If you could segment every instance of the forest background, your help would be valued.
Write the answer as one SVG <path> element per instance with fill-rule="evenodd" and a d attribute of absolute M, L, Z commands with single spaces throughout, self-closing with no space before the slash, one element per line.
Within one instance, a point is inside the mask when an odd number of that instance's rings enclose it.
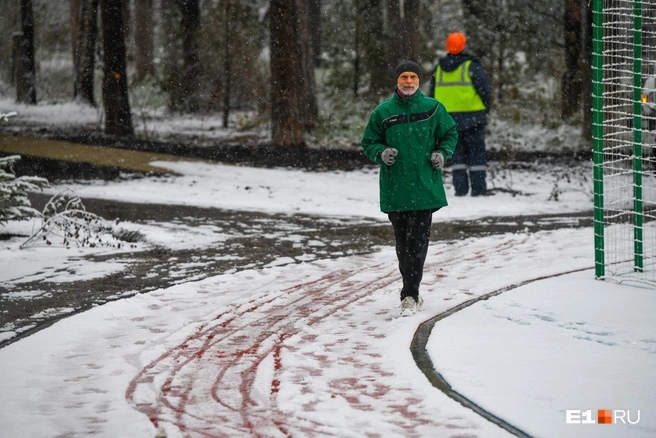
<path fill-rule="evenodd" d="M 311 147 L 356 148 L 370 111 L 394 89 L 393 67 L 402 59 L 414 59 L 425 69 L 422 87 L 425 91 L 439 57 L 444 55 L 444 41 L 449 32 L 462 31 L 468 36 L 468 51 L 480 59 L 493 84 L 494 99 L 489 130 L 495 148 L 511 156 L 527 127 L 539 127 L 542 141 L 554 141 L 574 155 L 589 154 L 591 133 L 590 106 L 591 2 L 575 0 L 251 0 L 0 0 L 3 13 L 0 17 L 0 58 L 11 62 L 0 62 L 0 96 L 25 104 L 77 102 L 99 108 L 98 128 L 108 135 L 124 137 L 148 137 L 147 117 L 187 114 L 203 117 L 220 114 L 225 128 L 270 131 L 269 140 L 274 147 Z"/>

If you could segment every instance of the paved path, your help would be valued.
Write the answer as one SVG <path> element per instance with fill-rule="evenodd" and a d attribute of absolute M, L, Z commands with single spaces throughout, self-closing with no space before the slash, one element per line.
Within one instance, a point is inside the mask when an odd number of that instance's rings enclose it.
<path fill-rule="evenodd" d="M 505 271 L 539 265 L 542 255 L 530 250 L 540 237 L 516 235 L 481 244 L 459 242 L 433 245 L 426 268 L 425 291 L 428 309 L 412 318 L 399 318 L 397 312 L 399 278 L 394 257 L 367 255 L 351 258 L 353 265 L 350 269 L 335 269 L 329 261 L 308 264 L 302 275 L 252 273 L 238 284 L 249 292 L 213 314 L 212 318 L 201 322 L 185 339 L 168 348 L 144 366 L 130 384 L 126 394 L 127 399 L 157 426 L 170 425 L 190 436 L 216 437 L 231 436 L 316 436 L 472 437 L 511 436 L 495 425 L 480 418 L 428 385 L 412 360 L 410 352 L 400 357 L 389 357 L 389 344 L 400 342 L 409 345 L 413 327 L 425 319 L 472 299 L 510 285 L 503 280 Z M 199 291 L 199 296 L 215 294 L 221 285 L 207 283 Z M 353 433 L 344 430 L 344 424 L 352 425 Z M 550 268 L 543 263 L 542 273 L 548 273 Z"/>
<path fill-rule="evenodd" d="M 396 284 L 400 282 L 395 262 L 378 263 L 367 255 L 357 257 L 357 266 L 347 270 L 334 270 L 306 281 L 295 279 L 290 282 L 269 278 L 259 291 L 246 279 L 243 287 L 248 291 L 244 298 L 222 308 L 206 320 L 201 320 L 194 333 L 143 365 L 126 392 L 127 399 L 155 425 L 169 424 L 189 436 L 223 437 L 245 434 L 253 436 L 350 436 L 338 422 L 358 425 L 351 436 L 379 436 L 384 429 L 386 436 L 412 437 L 431 436 L 473 437 L 506 436 L 505 432 L 477 417 L 445 396 L 426 399 L 426 381 L 411 361 L 409 374 L 422 379 L 417 381 L 410 379 L 399 385 L 389 385 L 386 378 L 399 373 L 394 358 L 385 357 L 385 343 L 394 342 L 389 331 L 403 323 L 396 316 Z M 530 252 L 530 236 L 500 239 L 499 244 L 464 252 L 460 243 L 441 244 L 425 269 L 433 274 L 424 281 L 427 290 L 439 287 L 430 299 L 440 301 L 421 317 L 425 318 L 491 290 L 492 285 L 481 288 L 467 271 L 475 265 L 495 273 L 501 272 L 502 266 L 489 266 L 488 256 L 503 253 L 512 262 L 517 252 Z M 128 154 L 125 159 L 132 170 L 149 172 L 149 162 L 156 159 L 180 159 L 154 154 L 106 148 L 108 161 L 94 158 L 93 166 L 112 165 L 123 162 L 119 152 Z M 84 146 L 69 147 L 57 143 L 37 144 L 49 140 L 37 140 L 34 146 L 35 155 L 61 149 L 53 159 L 86 160 Z M 347 418 L 326 418 L 332 406 L 346 413 Z M 149 326 L 146 315 L 133 318 L 133 324 Z M 212 283 L 201 286 L 200 293 L 214 294 Z M 4 153 L 13 152 L 0 137 Z M 348 369 L 331 376 L 333 368 Z M 451 282 L 443 284 L 448 270 Z M 365 336 L 354 337 L 349 335 L 355 331 Z M 144 394 L 155 394 L 154 398 L 144 398 Z M 400 340 L 409 345 L 409 338 Z"/>
<path fill-rule="evenodd" d="M 202 161 L 202 160 L 186 158 L 176 155 L 137 151 L 128 149 L 103 146 L 95 146 L 73 143 L 50 139 L 6 135 L 0 134 L 0 153 L 8 155 L 14 154 L 26 157 L 55 160 L 71 163 L 83 163 L 96 168 L 108 167 L 137 172 L 163 174 L 170 174 L 174 172 L 149 164 L 158 160 L 173 161 Z"/>
<path fill-rule="evenodd" d="M 362 398 L 389 396 L 390 387 L 377 383 L 385 378 L 379 365 L 360 361 L 358 356 L 370 354 L 366 344 L 349 342 L 347 337 L 324 342 L 312 328 L 331 319 L 347 322 L 355 312 L 364 314 L 376 291 L 387 287 L 397 279 L 393 276 L 362 281 L 357 279 L 359 272 L 342 271 L 330 273 L 318 279 L 258 297 L 227 309 L 205 324 L 191 337 L 144 368 L 132 382 L 126 396 L 156 424 L 162 419 L 172 419 L 176 427 L 191 434 L 203 431 L 205 436 L 224 436 L 229 433 L 246 434 L 253 436 L 312 436 L 326 426 L 311 418 L 312 402 L 306 404 L 306 411 L 290 415 L 277 407 L 281 373 L 292 373 L 300 386 L 313 386 L 308 377 L 328 373 L 331 365 L 327 360 L 327 350 L 344 349 L 343 365 L 348 364 L 354 367 L 354 377 L 328 381 L 331 397 L 339 396 L 361 409 L 368 409 Z M 298 368 L 283 366 L 282 356 L 288 352 L 298 352 L 298 344 L 315 346 L 315 351 L 306 354 L 306 364 Z M 155 406 L 151 401 L 142 405 L 134 399 L 141 386 L 152 384 L 155 380 L 162 381 Z M 256 380 L 258 371 L 269 358 L 273 365 L 273 377 L 265 387 L 258 387 Z M 351 327 L 374 338 L 380 335 L 364 321 L 359 327 Z M 406 397 L 396 398 L 400 409 L 408 411 L 410 402 Z"/>

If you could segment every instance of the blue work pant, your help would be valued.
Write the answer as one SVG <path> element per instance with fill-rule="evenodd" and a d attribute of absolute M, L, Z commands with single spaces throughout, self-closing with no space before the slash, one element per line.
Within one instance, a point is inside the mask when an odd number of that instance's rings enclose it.
<path fill-rule="evenodd" d="M 451 158 L 451 162 L 452 178 L 456 196 L 463 196 L 469 194 L 470 187 L 472 196 L 484 195 L 487 191 L 486 180 L 486 171 L 487 165 L 485 139 L 485 125 L 479 125 L 465 131 L 458 131 L 459 137 L 457 146 L 455 151 Z"/>

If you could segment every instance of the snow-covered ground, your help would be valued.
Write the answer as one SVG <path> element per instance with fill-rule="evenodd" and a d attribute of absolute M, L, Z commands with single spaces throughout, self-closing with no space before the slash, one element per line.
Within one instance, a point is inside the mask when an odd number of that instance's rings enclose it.
<path fill-rule="evenodd" d="M 594 280 L 592 228 L 523 232 L 431 244 L 422 289 L 427 304 L 414 317 L 398 317 L 399 276 L 393 247 L 384 247 L 374 254 L 293 264 L 273 263 L 267 268 L 222 275 L 116 301 L 71 317 L 0 350 L 0 422 L 3 436 L 20 437 L 67 436 L 140 437 L 216 437 L 220 436 L 459 437 L 512 436 L 508 432 L 434 388 L 414 362 L 409 346 L 419 325 L 464 303 L 474 303 L 436 322 L 426 347 L 431 361 L 457 394 L 529 435 L 544 437 L 648 437 L 656 435 L 656 294 L 653 290 Z M 159 162 L 159 166 L 175 170 L 180 176 L 66 185 L 80 196 L 263 211 L 387 219 L 379 211 L 375 170 L 315 173 L 288 169 L 258 169 L 220 164 Z M 591 210 L 591 191 L 581 179 L 560 180 L 558 202 L 550 200 L 558 172 L 499 170 L 493 186 L 510 189 L 485 198 L 450 198 L 450 206 L 433 215 L 436 230 L 451 220 Z M 109 249 L 18 248 L 22 240 L 13 239 L 0 245 L 0 282 L 10 285 L 23 277 L 53 275 L 76 253 Z M 141 228 L 148 241 L 163 245 L 211 245 L 217 235 L 169 226 Z M 79 278 L 100 278 L 125 267 L 110 263 L 68 267 Z M 610 425 L 596 424 L 599 409 L 626 415 Z M 53 195 L 66 187 L 58 185 L 48 190 Z"/>

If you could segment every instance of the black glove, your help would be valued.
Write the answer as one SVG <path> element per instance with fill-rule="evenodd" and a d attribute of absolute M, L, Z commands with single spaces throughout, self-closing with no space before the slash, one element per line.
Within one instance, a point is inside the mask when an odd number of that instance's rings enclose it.
<path fill-rule="evenodd" d="M 395 158 L 398 154 L 397 150 L 393 148 L 386 148 L 381 154 L 381 158 L 384 163 L 389 166 L 390 166 L 395 163 Z"/>

